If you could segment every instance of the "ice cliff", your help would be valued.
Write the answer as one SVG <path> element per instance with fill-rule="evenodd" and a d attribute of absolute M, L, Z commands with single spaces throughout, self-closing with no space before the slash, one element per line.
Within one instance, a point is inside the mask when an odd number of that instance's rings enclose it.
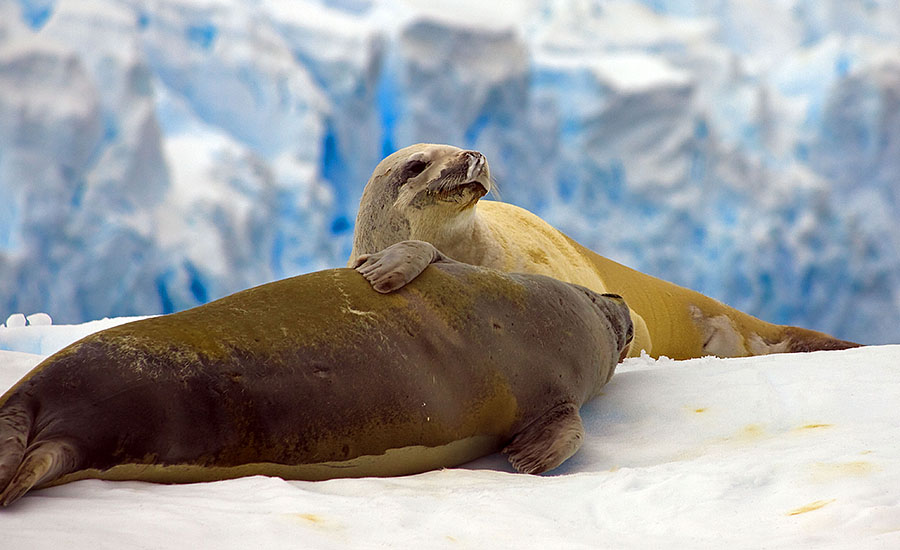
<path fill-rule="evenodd" d="M 874 0 L 576 1 L 533 0 L 511 3 L 431 1 L 123 0 L 7 0 L 0 3 L 0 316 L 46 310 L 58 322 L 179 310 L 264 281 L 346 263 L 359 193 L 382 155 L 417 141 L 445 142 L 480 150 L 488 156 L 504 200 L 528 207 L 584 244 L 625 264 L 701 291 L 771 321 L 805 326 L 868 343 L 900 342 L 900 3 Z"/>

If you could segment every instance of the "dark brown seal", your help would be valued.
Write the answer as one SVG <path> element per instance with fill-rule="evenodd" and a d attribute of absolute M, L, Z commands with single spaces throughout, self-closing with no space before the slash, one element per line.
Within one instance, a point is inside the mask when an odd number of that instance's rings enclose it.
<path fill-rule="evenodd" d="M 578 408 L 607 382 L 631 340 L 631 323 L 623 300 L 542 276 L 508 274 L 444 259 L 427 243 L 402 243 L 364 260 L 360 268 L 383 292 L 402 285 L 424 268 L 417 280 L 391 294 L 376 293 L 363 276 L 351 269 L 327 270 L 263 285 L 187 311 L 125 324 L 88 336 L 44 360 L 0 399 L 0 503 L 8 505 L 29 490 L 83 478 L 192 482 L 261 474 L 308 480 L 375 475 L 397 475 L 456 465 L 506 447 L 512 464 L 522 472 L 539 472 L 555 467 L 576 451 L 583 436 Z"/>

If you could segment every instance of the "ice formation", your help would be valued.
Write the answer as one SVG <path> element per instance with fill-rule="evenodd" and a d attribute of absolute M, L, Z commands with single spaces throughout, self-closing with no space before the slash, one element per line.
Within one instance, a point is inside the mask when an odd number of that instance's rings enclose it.
<path fill-rule="evenodd" d="M 133 0 L 22 0 L 0 4 L 0 316 L 44 310 L 61 322 L 179 310 L 274 278 L 345 264 L 357 202 L 369 173 L 383 155 L 416 141 L 445 142 L 485 152 L 505 200 L 531 209 L 591 248 L 636 268 L 701 291 L 771 321 L 801 325 L 868 343 L 900 342 L 900 6 L 887 1 L 581 1 L 531 0 L 504 7 L 483 2 L 382 1 L 162 0 L 150 4 Z"/>

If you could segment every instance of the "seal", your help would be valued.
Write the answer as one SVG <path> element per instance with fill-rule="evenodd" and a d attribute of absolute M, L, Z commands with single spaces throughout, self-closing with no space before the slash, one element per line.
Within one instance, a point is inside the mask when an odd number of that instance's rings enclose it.
<path fill-rule="evenodd" d="M 448 256 L 462 262 L 513 272 L 537 273 L 584 286 L 601 293 L 615 293 L 623 296 L 631 309 L 636 335 L 630 354 L 648 353 L 653 357 L 684 359 L 706 356 L 733 357 L 773 353 L 839 349 L 859 346 L 819 332 L 765 322 L 692 290 L 633 270 L 587 249 L 527 210 L 497 201 L 479 200 L 493 188 L 488 163 L 481 153 L 438 144 L 418 144 L 397 151 L 379 163 L 365 187 L 358 212 L 350 264 L 360 255 L 377 251 L 401 240 L 414 239 L 430 242 Z"/>
<path fill-rule="evenodd" d="M 510 274 L 448 260 L 426 242 L 402 243 L 362 260 L 359 267 L 373 283 L 352 269 L 325 270 L 255 287 L 190 310 L 121 325 L 90 335 L 44 360 L 0 398 L 0 504 L 8 505 L 30 490 L 85 478 L 166 482 L 198 482 L 261 474 L 308 481 L 340 477 L 401 475 L 457 465 L 504 448 L 516 470 L 534 474 L 556 467 L 577 450 L 584 435 L 578 408 L 600 391 L 625 353 L 633 330 L 623 299 L 541 276 Z"/>

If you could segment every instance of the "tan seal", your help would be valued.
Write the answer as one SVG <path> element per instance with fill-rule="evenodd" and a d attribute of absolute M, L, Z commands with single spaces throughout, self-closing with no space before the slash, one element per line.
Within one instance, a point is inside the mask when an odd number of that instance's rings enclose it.
<path fill-rule="evenodd" d="M 622 295 L 631 308 L 636 334 L 632 355 L 647 351 L 651 356 L 684 359 L 712 355 L 723 357 L 756 355 L 779 352 L 839 349 L 858 346 L 818 332 L 765 322 L 701 294 L 639 272 L 590 251 L 523 208 L 496 201 L 479 201 L 492 187 L 488 164 L 482 154 L 447 145 L 415 144 L 389 156 L 376 167 L 362 195 L 356 225 L 351 265 L 359 255 L 380 250 L 400 240 L 417 239 L 433 243 L 441 252 L 458 261 L 513 272 L 538 273 L 581 285 L 602 293 L 611 292 Z"/>
<path fill-rule="evenodd" d="M 412 473 L 460 464 L 504 448 L 516 469 L 534 474 L 556 467 L 578 449 L 584 434 L 578 408 L 608 382 L 631 339 L 631 322 L 622 299 L 542 276 L 510 274 L 444 259 L 429 243 L 402 243 L 363 260 L 359 268 L 372 283 L 352 269 L 325 270 L 256 287 L 190 310 L 122 325 L 90 335 L 44 360 L 0 398 L 0 504 L 8 505 L 29 490 L 84 478 L 170 482 L 208 481 L 258 474 L 303 480 Z"/>

